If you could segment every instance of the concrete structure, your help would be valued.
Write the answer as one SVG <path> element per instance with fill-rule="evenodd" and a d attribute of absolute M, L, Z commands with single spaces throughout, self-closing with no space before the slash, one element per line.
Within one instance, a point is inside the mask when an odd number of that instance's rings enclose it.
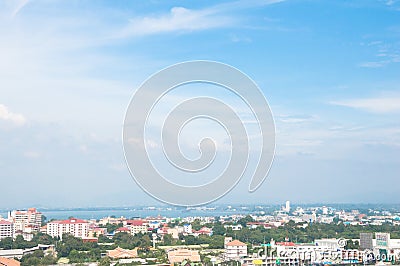
<path fill-rule="evenodd" d="M 338 250 L 344 247 L 339 246 L 339 240 L 334 238 L 331 239 L 316 239 L 314 242 L 316 246 L 323 247 L 329 250 Z"/>
<path fill-rule="evenodd" d="M 127 227 L 121 227 L 117 229 L 114 231 L 115 234 L 120 233 L 126 233 L 131 234 L 131 230 Z"/>
<path fill-rule="evenodd" d="M 192 235 L 196 236 L 197 238 L 200 235 L 206 235 L 211 236 L 213 233 L 212 229 L 207 227 L 202 227 L 201 229 L 197 231 L 193 231 Z"/>
<path fill-rule="evenodd" d="M 9 212 L 8 215 L 8 220 L 14 224 L 14 230 L 17 231 L 26 232 L 26 231 L 28 227 L 30 231 L 35 232 L 39 232 L 41 224 L 42 214 L 39 212 L 34 208 L 30 208 L 27 210 L 14 210 Z"/>
<path fill-rule="evenodd" d="M 148 225 L 147 221 L 141 220 L 127 220 L 126 223 L 126 227 L 130 229 L 131 234 L 134 235 L 139 233 L 143 233 L 143 234 L 148 232 L 149 224 Z"/>
<path fill-rule="evenodd" d="M 199 262 L 201 261 L 199 253 L 197 250 L 181 249 L 175 249 L 177 250 L 172 250 L 168 252 L 168 259 L 171 264 L 176 263 L 180 263 L 183 261 L 188 260 L 191 262 Z"/>
<path fill-rule="evenodd" d="M 395 261 L 396 259 L 397 261 L 400 256 L 400 239 L 391 239 L 390 234 L 391 233 L 375 233 L 375 238 L 373 241 L 373 253 L 372 251 L 373 256 L 377 261 L 388 262 Z M 369 255 L 367 255 L 368 259 L 372 258 L 370 253 Z"/>
<path fill-rule="evenodd" d="M 100 219 L 100 220 L 98 224 L 104 226 L 107 224 L 118 224 L 123 223 L 127 220 L 123 217 L 116 218 L 114 217 L 107 217 Z"/>
<path fill-rule="evenodd" d="M 13 238 L 14 232 L 14 230 L 13 223 L 5 220 L 0 220 L 0 239 L 6 238 L 8 237 Z"/>
<path fill-rule="evenodd" d="M 236 224 L 238 225 L 224 225 L 224 228 L 227 229 L 229 228 L 233 231 L 238 231 L 242 230 L 242 227 L 244 227 L 240 224 Z"/>
<path fill-rule="evenodd" d="M 44 245 L 40 244 L 37 246 L 32 248 L 26 249 L 16 249 L 0 250 L 0 257 L 7 258 L 13 258 L 20 259 L 25 255 L 30 254 L 37 250 L 41 250 L 46 254 L 44 255 L 50 254 L 54 254 L 55 250 L 55 246 L 53 245 Z"/>
<path fill-rule="evenodd" d="M 225 248 L 224 259 L 228 261 L 231 260 L 239 260 L 247 256 L 247 245 L 244 243 L 238 240 L 228 241 L 233 239 L 231 238 L 225 238 Z"/>
<path fill-rule="evenodd" d="M 290 201 L 286 201 L 285 206 L 285 210 L 286 212 L 290 212 L 291 208 L 290 203 Z"/>
<path fill-rule="evenodd" d="M 113 250 L 107 251 L 107 256 L 111 258 L 112 259 L 123 259 L 136 258 L 138 255 L 137 248 L 136 248 L 132 250 L 125 249 L 118 247 L 117 248 Z"/>
<path fill-rule="evenodd" d="M 71 218 L 71 219 L 59 221 L 53 221 L 48 223 L 47 226 L 47 234 L 53 237 L 58 237 L 62 238 L 63 233 L 64 234 L 70 234 L 76 237 L 81 238 L 86 238 L 88 235 L 89 228 L 89 224 L 87 221 L 79 219 Z"/>
<path fill-rule="evenodd" d="M 184 224 L 183 228 L 184 228 L 183 230 L 185 234 L 192 234 L 193 230 L 192 229 L 192 225 L 190 224 Z"/>
<path fill-rule="evenodd" d="M 373 234 L 371 233 L 360 233 L 360 249 L 363 250 L 367 250 L 365 249 L 372 250 L 373 248 Z"/>

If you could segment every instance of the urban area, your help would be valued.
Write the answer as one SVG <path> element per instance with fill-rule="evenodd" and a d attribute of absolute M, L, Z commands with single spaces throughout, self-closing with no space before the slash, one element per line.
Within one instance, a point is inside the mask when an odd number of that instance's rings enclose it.
<path fill-rule="evenodd" d="M 0 217 L 0 265 L 143 265 L 233 265 L 264 266 L 281 265 L 289 266 L 314 265 L 396 265 L 400 258 L 400 210 L 391 209 L 353 209 L 341 210 L 327 206 L 305 207 L 297 206 L 293 207 L 288 200 L 284 205 L 272 211 L 267 211 L 261 206 L 257 206 L 246 214 L 235 214 L 234 208 L 231 215 L 215 216 L 157 217 L 119 217 L 111 216 L 98 219 L 82 219 L 78 217 L 67 217 L 63 220 L 48 219 L 36 208 L 9 211 L 7 217 Z"/>

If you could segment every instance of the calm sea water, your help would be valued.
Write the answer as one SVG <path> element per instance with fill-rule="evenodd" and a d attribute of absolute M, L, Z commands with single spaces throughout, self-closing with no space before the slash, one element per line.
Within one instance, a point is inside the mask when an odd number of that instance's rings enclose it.
<path fill-rule="evenodd" d="M 167 209 L 163 208 L 159 209 L 134 209 L 136 208 L 128 209 L 100 209 L 102 210 L 94 209 L 89 209 L 49 210 L 44 210 L 39 208 L 38 210 L 44 214 L 48 220 L 53 219 L 67 219 L 68 217 L 72 217 L 86 219 L 98 219 L 109 216 L 121 217 L 122 216 L 129 218 L 136 217 L 142 217 L 140 218 L 161 216 L 166 217 L 175 217 L 204 216 L 219 216 L 237 214 L 246 214 L 250 213 L 250 210 L 237 209 L 235 210 L 201 210 L 195 209 L 191 210 L 181 209 Z M 3 218 L 7 218 L 7 211 L 2 210 L 0 214 Z"/>

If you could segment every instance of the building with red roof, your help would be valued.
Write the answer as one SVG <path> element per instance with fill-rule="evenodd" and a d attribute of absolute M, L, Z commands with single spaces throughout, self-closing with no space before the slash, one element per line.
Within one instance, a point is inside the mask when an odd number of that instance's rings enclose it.
<path fill-rule="evenodd" d="M 130 235 L 131 231 L 129 228 L 125 227 L 121 227 L 117 229 L 116 228 L 115 233 L 120 233 L 122 232 L 129 233 Z"/>
<path fill-rule="evenodd" d="M 224 243 L 225 241 L 225 251 L 224 256 L 225 260 L 239 260 L 244 257 L 247 256 L 247 245 L 244 243 L 238 240 L 234 240 L 233 241 L 231 237 L 226 237 Z"/>
<path fill-rule="evenodd" d="M 14 259 L 10 258 L 8 258 L 0 257 L 0 265 L 11 266 L 20 266 L 20 262 Z"/>
<path fill-rule="evenodd" d="M 147 233 L 148 231 L 149 225 L 147 221 L 138 219 L 139 220 L 127 220 L 126 223 L 126 227 L 128 227 L 129 228 L 132 235 L 134 235 L 138 233 Z"/>
<path fill-rule="evenodd" d="M 76 237 L 80 238 L 84 238 L 88 236 L 89 227 L 89 223 L 85 220 L 73 218 L 69 218 L 71 219 L 49 222 L 47 225 L 47 234 L 53 237 L 58 237 L 62 238 L 63 233 L 64 234 L 70 234 Z"/>

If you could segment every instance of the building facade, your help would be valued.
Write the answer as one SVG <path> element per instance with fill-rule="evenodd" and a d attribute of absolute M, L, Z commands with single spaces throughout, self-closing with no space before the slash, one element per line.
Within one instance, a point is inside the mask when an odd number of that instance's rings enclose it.
<path fill-rule="evenodd" d="M 53 237 L 58 237 L 62 238 L 63 234 L 70 234 L 74 236 L 75 237 L 82 238 L 86 238 L 88 235 L 89 228 L 89 224 L 87 221 L 79 219 L 71 218 L 71 219 L 59 221 L 53 221 L 48 223 L 47 226 L 47 234 Z"/>
<path fill-rule="evenodd" d="M 224 259 L 228 261 L 231 260 L 239 260 L 247 256 L 247 245 L 244 243 L 238 240 L 233 240 L 232 242 L 232 238 L 228 237 L 226 238 L 225 239 L 225 248 Z"/>
<path fill-rule="evenodd" d="M 13 238 L 13 234 L 14 230 L 13 227 L 13 223 L 5 220 L 0 220 L 0 239 L 6 238 L 8 237 Z"/>
<path fill-rule="evenodd" d="M 8 220 L 14 224 L 14 230 L 16 231 L 25 232 L 28 230 L 32 232 L 39 232 L 41 226 L 42 214 L 35 209 L 37 208 L 30 208 L 27 210 L 14 210 L 9 212 L 8 215 Z"/>

